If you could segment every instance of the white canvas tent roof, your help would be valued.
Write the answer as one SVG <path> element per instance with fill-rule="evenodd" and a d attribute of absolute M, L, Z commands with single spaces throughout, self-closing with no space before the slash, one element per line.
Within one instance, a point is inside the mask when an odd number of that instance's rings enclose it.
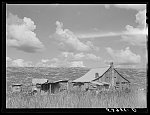
<path fill-rule="evenodd" d="M 98 73 L 100 77 L 101 76 L 111 67 L 106 67 L 104 68 L 100 68 L 92 69 L 84 75 L 81 77 L 71 82 L 91 82 L 92 80 L 97 79 L 95 77 L 95 73 Z"/>

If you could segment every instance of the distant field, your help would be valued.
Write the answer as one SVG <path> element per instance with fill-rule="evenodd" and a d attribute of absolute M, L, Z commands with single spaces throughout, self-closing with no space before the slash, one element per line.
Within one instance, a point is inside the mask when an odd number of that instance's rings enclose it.
<path fill-rule="evenodd" d="M 41 68 L 27 67 L 23 68 L 23 67 L 18 68 L 14 67 L 8 67 L 7 70 L 7 74 L 6 78 L 7 82 L 7 92 L 6 96 L 7 96 L 8 107 L 38 107 L 111 107 L 122 107 L 120 106 L 127 107 L 131 107 L 129 106 L 136 107 L 146 107 L 146 90 L 145 90 L 144 94 L 143 91 L 144 90 L 140 91 L 137 89 L 146 89 L 147 86 L 147 71 L 143 69 L 124 69 L 116 68 L 124 77 L 131 81 L 132 85 L 136 90 L 133 89 L 134 93 L 133 92 L 129 94 L 117 93 L 99 93 L 97 96 L 95 93 L 89 92 L 73 92 L 75 91 L 69 92 L 65 92 L 67 91 L 61 92 L 61 93 L 54 96 L 55 95 L 46 95 L 42 96 L 38 95 L 35 97 L 26 96 L 24 97 L 23 98 L 21 94 L 16 94 L 20 96 L 16 96 L 19 98 L 15 98 L 15 96 L 11 96 L 11 98 L 7 95 L 11 95 L 11 91 L 9 86 L 13 83 L 17 83 L 30 84 L 33 77 L 34 78 L 46 78 L 50 80 L 50 81 L 54 81 L 62 79 L 68 79 L 73 80 L 78 78 L 87 73 L 90 69 L 88 68 Z M 144 98 L 139 98 L 142 96 Z M 39 100 L 39 102 L 36 101 Z"/>
<path fill-rule="evenodd" d="M 147 70 L 142 68 L 143 69 L 123 69 L 117 68 L 117 69 L 119 72 L 121 74 L 126 78 L 133 84 L 139 85 L 138 86 L 138 87 L 146 89 L 147 85 Z"/>

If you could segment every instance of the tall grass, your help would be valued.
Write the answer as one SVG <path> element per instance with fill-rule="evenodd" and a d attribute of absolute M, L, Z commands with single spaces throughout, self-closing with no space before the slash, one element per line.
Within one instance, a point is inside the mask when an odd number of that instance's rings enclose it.
<path fill-rule="evenodd" d="M 10 97 L 7 97 L 7 103 L 6 107 L 9 108 L 146 108 L 147 106 L 146 93 L 140 90 L 132 90 L 131 92 L 127 93 L 123 91 L 122 92 L 116 91 L 107 91 L 99 92 L 98 94 L 94 91 L 86 91 L 88 92 L 75 90 L 69 91 L 66 90 L 57 94 L 43 94 L 37 93 L 36 95 L 32 96 L 25 94 L 20 93 L 16 94 L 14 94 Z"/>

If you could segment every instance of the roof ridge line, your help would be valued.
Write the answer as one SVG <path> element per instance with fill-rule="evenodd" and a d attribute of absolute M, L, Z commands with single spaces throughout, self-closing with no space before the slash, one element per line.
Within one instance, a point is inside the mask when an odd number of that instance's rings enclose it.
<path fill-rule="evenodd" d="M 122 76 L 114 67 L 114 70 L 124 79 L 130 83 L 130 81 L 124 77 L 123 78 L 123 74 Z"/>
<path fill-rule="evenodd" d="M 102 77 L 103 77 L 103 75 L 112 67 L 109 67 L 102 75 L 97 78 L 96 78 L 93 80 L 91 81 L 94 81 Z"/>

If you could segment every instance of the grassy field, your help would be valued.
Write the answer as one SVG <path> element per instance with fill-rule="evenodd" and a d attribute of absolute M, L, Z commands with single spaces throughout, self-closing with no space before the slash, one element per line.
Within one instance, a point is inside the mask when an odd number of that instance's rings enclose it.
<path fill-rule="evenodd" d="M 73 80 L 83 75 L 90 70 L 86 68 L 32 68 L 7 68 L 7 77 L 6 75 L 7 81 L 6 103 L 6 108 L 146 108 L 147 106 L 147 97 L 146 99 L 147 92 L 146 87 L 147 81 L 146 79 L 147 75 L 145 70 L 120 69 L 117 70 L 125 77 L 130 80 L 132 84 L 131 90 L 132 91 L 128 93 L 124 92 L 114 92 L 110 91 L 100 92 L 97 95 L 96 91 L 89 91 L 85 92 L 85 91 L 72 90 L 68 91 L 66 90 L 57 94 L 46 94 L 48 93 L 41 94 L 37 94 L 32 96 L 26 93 L 27 92 L 17 93 L 11 93 L 10 87 L 9 86 L 13 83 L 20 83 L 29 84 L 31 83 L 31 79 L 35 77 L 38 78 L 46 78 L 50 80 L 54 80 L 65 79 L 67 78 Z M 29 88 L 25 90 L 29 90 L 31 88 Z M 144 89 L 145 90 L 140 90 L 140 89 Z"/>
<path fill-rule="evenodd" d="M 40 95 L 42 94 L 37 94 L 33 96 L 23 94 L 19 93 L 20 94 L 14 94 L 9 98 L 7 100 L 7 108 L 145 108 L 147 107 L 146 92 L 146 91 L 141 90 L 137 90 L 129 93 L 123 92 L 99 92 L 98 94 L 94 91 L 81 92 L 79 91 L 65 91 L 61 92 L 58 94 L 46 94 Z"/>

